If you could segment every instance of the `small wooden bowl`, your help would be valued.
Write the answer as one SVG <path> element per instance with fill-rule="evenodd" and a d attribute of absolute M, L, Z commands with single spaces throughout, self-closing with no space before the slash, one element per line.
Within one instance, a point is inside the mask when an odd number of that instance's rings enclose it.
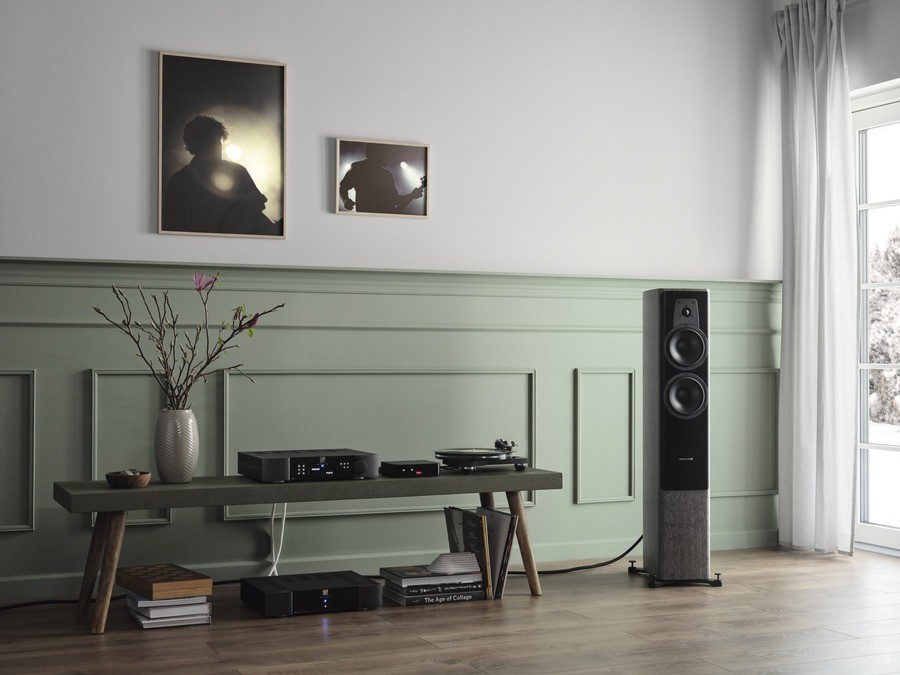
<path fill-rule="evenodd" d="M 151 477 L 151 473 L 146 471 L 141 471 L 135 474 L 128 474 L 123 471 L 115 471 L 106 474 L 106 480 L 110 488 L 141 488 L 145 487 L 149 484 Z"/>

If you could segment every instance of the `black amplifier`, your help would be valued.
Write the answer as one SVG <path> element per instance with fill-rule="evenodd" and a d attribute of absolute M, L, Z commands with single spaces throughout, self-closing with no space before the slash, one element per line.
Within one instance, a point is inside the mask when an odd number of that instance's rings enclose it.
<path fill-rule="evenodd" d="M 379 459 L 377 454 L 349 449 L 306 449 L 302 450 L 262 451 L 238 452 L 238 472 L 247 477 L 263 482 L 296 482 L 375 478 L 378 474 Z"/>
<path fill-rule="evenodd" d="M 437 462 L 425 460 L 406 460 L 402 461 L 383 461 L 380 466 L 379 473 L 384 476 L 397 478 L 412 477 L 432 477 L 440 475 L 440 466 Z"/>
<path fill-rule="evenodd" d="M 365 610 L 381 607 L 381 584 L 351 571 L 332 572 L 245 578 L 241 579 L 241 599 L 264 616 L 269 617 Z"/>

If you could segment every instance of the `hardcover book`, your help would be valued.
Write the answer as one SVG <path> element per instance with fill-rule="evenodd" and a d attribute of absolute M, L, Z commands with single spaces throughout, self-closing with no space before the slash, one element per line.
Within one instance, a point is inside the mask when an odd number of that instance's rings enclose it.
<path fill-rule="evenodd" d="M 483 591 L 485 586 L 482 579 L 472 582 L 440 583 L 402 586 L 386 578 L 384 586 L 394 592 L 408 596 L 433 594 L 453 592 L 460 592 Z"/>
<path fill-rule="evenodd" d="M 157 606 L 148 607 L 148 606 L 139 607 L 131 598 L 127 598 L 127 606 L 130 610 L 152 619 L 157 618 L 182 616 L 186 616 L 211 613 L 211 603 L 207 602 L 201 603 L 193 603 L 177 605 Z"/>
<path fill-rule="evenodd" d="M 473 511 L 454 507 L 445 507 L 444 509 L 450 552 L 470 552 L 475 554 L 482 572 L 487 598 L 494 598 L 493 577 L 486 517 Z"/>
<path fill-rule="evenodd" d="M 116 574 L 116 583 L 123 588 L 139 594 L 151 600 L 155 600 L 212 595 L 212 580 L 209 576 L 169 563 L 160 563 L 119 568 Z"/>
<path fill-rule="evenodd" d="M 156 600 L 152 600 L 130 590 L 126 590 L 126 594 L 129 604 L 139 608 L 150 607 L 158 607 L 176 605 L 198 604 L 207 602 L 207 596 L 204 595 L 180 598 L 175 598 Z"/>
<path fill-rule="evenodd" d="M 386 581 L 390 581 L 402 587 L 433 584 L 462 583 L 468 583 L 482 581 L 483 577 L 481 572 L 454 574 L 445 574 L 435 573 L 429 570 L 427 565 L 413 565 L 381 568 L 379 573 Z"/>
<path fill-rule="evenodd" d="M 475 512 L 487 518 L 488 541 L 489 545 L 494 599 L 502 598 L 508 573 L 508 569 L 511 552 L 518 522 L 518 516 L 501 511 L 482 507 L 478 507 Z"/>
<path fill-rule="evenodd" d="M 131 609 L 127 610 L 139 625 L 144 629 L 174 626 L 190 625 L 211 624 L 211 614 L 200 614 L 174 617 L 152 618 L 147 617 Z"/>
<path fill-rule="evenodd" d="M 405 606 L 428 605 L 435 605 L 486 599 L 485 590 L 462 592 L 453 592 L 424 595 L 405 595 L 395 592 L 386 586 L 383 590 L 383 597 L 397 604 Z"/>

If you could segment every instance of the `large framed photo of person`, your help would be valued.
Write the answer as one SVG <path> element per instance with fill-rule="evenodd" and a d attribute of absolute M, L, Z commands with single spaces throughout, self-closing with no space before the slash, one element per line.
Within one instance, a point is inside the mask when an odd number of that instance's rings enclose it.
<path fill-rule="evenodd" d="M 427 185 L 429 150 L 427 145 L 339 138 L 336 141 L 336 165 L 337 169 L 335 197 L 335 209 L 338 214 L 375 215 L 388 215 L 424 218 L 428 216 L 428 196 Z"/>
<path fill-rule="evenodd" d="M 284 238 L 285 96 L 285 64 L 159 52 L 159 166 L 158 233 L 169 234 Z"/>

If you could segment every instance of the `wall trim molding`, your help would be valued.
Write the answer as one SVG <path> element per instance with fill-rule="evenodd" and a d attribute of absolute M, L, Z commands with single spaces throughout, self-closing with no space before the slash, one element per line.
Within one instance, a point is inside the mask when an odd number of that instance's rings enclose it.
<path fill-rule="evenodd" d="M 28 383 L 27 399 L 24 403 L 27 407 L 27 420 L 23 435 L 26 441 L 25 471 L 26 475 L 23 511 L 28 515 L 23 523 L 0 523 L 0 532 L 30 532 L 35 530 L 36 492 L 36 477 L 35 473 L 36 457 L 36 425 L 37 411 L 36 404 L 37 400 L 36 371 L 32 369 L 16 370 L 2 369 L 0 373 L 0 377 L 24 377 Z"/>

